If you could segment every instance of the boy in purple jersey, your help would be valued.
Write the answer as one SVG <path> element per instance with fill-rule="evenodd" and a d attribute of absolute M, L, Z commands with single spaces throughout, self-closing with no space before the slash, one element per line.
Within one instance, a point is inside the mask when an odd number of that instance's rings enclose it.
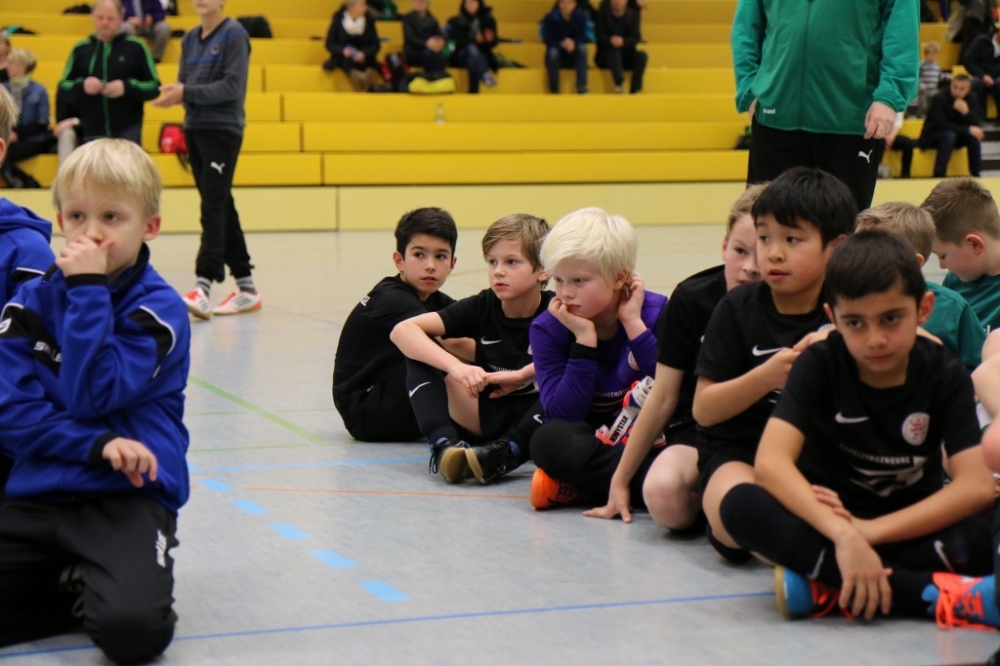
<path fill-rule="evenodd" d="M 596 429 L 613 422 L 631 385 L 656 371 L 656 341 L 653 330 L 667 299 L 659 294 L 645 292 L 643 279 L 635 273 L 637 240 L 634 228 L 625 219 L 596 208 L 585 208 L 567 215 L 555 225 L 542 246 L 542 263 L 553 282 L 556 294 L 547 311 L 534 320 L 529 331 L 537 378 L 546 422 L 531 439 L 531 457 L 537 467 L 532 483 L 532 505 L 541 509 L 573 500 L 603 504 L 607 495 L 607 483 L 589 478 L 586 462 L 605 445 L 594 435 Z"/>
<path fill-rule="evenodd" d="M 636 418 L 626 447 L 603 447 L 590 462 L 590 467 L 603 469 L 609 487 L 607 504 L 584 512 L 586 516 L 610 519 L 620 515 L 625 523 L 631 522 L 633 497 L 637 508 L 646 507 L 656 524 L 675 530 L 704 528 L 704 524 L 696 521 L 701 513 L 701 497 L 698 485 L 696 424 L 691 411 L 696 380 L 694 369 L 707 324 L 715 307 L 727 292 L 742 284 L 759 280 L 756 252 L 757 239 L 751 208 L 766 185 L 756 184 L 747 188 L 735 202 L 729 216 L 727 230 L 722 246 L 723 265 L 709 268 L 687 278 L 676 287 L 658 323 L 656 332 L 658 352 L 655 381 Z M 666 447 L 655 447 L 655 440 L 663 435 L 666 439 Z"/>
<path fill-rule="evenodd" d="M 775 579 L 778 607 L 786 617 L 816 617 L 838 609 L 870 620 L 876 613 L 937 619 L 940 625 L 1000 625 L 993 572 L 995 556 L 994 488 L 981 444 L 972 381 L 959 359 L 941 345 L 917 333 L 934 306 L 912 246 L 894 234 L 874 229 L 858 233 L 834 250 L 826 270 L 826 312 L 837 328 L 828 338 L 809 347 L 798 357 L 763 433 L 756 456 L 753 483 L 738 484 L 724 498 L 719 511 L 727 531 L 742 547 L 777 565 Z M 944 456 L 951 481 L 944 484 Z"/>

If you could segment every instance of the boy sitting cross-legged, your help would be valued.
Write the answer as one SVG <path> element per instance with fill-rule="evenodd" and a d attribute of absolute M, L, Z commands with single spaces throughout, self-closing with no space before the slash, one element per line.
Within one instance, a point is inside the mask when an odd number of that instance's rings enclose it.
<path fill-rule="evenodd" d="M 723 500 L 720 511 L 727 531 L 741 546 L 778 565 L 775 576 L 779 609 L 788 617 L 825 614 L 836 607 L 870 619 L 878 612 L 915 617 L 936 616 L 940 624 L 1000 624 L 992 578 L 966 579 L 958 574 L 981 576 L 993 573 L 992 519 L 994 495 L 992 478 L 982 454 L 972 381 L 957 356 L 917 332 L 934 307 L 912 247 L 896 235 L 878 230 L 861 232 L 838 247 L 827 266 L 827 313 L 837 328 L 826 340 L 812 345 L 799 356 L 763 434 L 755 462 L 755 482 L 736 486 Z M 947 454 L 950 483 L 944 486 L 943 457 Z"/>
<path fill-rule="evenodd" d="M 482 483 L 492 482 L 529 459 L 528 442 L 542 420 L 528 329 L 535 317 L 547 309 L 553 293 L 543 290 L 546 279 L 539 257 L 539 247 L 549 228 L 545 220 L 525 214 L 512 214 L 495 221 L 488 229 L 481 244 L 487 264 L 490 288 L 436 312 L 423 314 L 396 325 L 390 338 L 408 358 L 406 383 L 414 415 L 431 446 L 430 472 L 440 473 L 448 483 L 457 483 L 471 473 Z M 433 340 L 432 335 L 475 339 L 475 359 L 470 365 L 446 352 Z M 471 447 L 466 440 L 475 438 L 477 445 Z"/>
<path fill-rule="evenodd" d="M 728 535 L 719 518 L 719 504 L 733 486 L 753 482 L 753 462 L 760 436 L 787 378 L 792 363 L 810 342 L 823 337 L 830 325 L 823 308 L 822 296 L 825 266 L 834 247 L 853 231 L 857 209 L 849 188 L 829 173 L 816 169 L 796 168 L 784 172 L 764 189 L 752 208 L 757 232 L 757 261 L 763 282 L 736 287 L 721 300 L 708 323 L 695 371 L 698 377 L 692 412 L 698 423 L 698 462 L 703 509 L 709 522 L 708 540 L 725 558 L 740 562 L 748 557 Z"/>
<path fill-rule="evenodd" d="M 159 235 L 161 178 L 151 160 L 137 144 L 121 139 L 98 139 L 77 149 L 60 168 L 52 190 L 66 245 L 43 278 L 24 284 L 4 309 L 0 329 L 0 428 L 4 453 L 15 461 L 7 486 L 8 501 L 0 506 L 0 647 L 82 628 L 111 661 L 128 664 L 149 661 L 162 653 L 171 642 L 177 618 L 172 609 L 173 563 L 177 511 L 188 500 L 187 431 L 182 421 L 189 362 L 190 325 L 184 301 L 150 266 L 147 242 Z"/>

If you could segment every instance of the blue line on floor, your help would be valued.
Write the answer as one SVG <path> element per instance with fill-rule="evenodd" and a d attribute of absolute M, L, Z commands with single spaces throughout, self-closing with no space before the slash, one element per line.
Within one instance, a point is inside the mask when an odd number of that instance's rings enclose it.
<path fill-rule="evenodd" d="M 425 461 L 427 456 L 413 457 L 389 458 L 378 459 L 322 462 L 314 463 L 296 463 L 269 465 L 220 467 L 213 468 L 213 471 L 220 472 L 251 471 L 285 469 L 330 467 L 341 466 L 355 466 L 402 463 Z"/>
<path fill-rule="evenodd" d="M 257 515 L 266 514 L 270 511 L 252 500 L 233 500 L 233 504 L 249 515 Z"/>
<path fill-rule="evenodd" d="M 304 540 L 310 538 L 308 534 L 290 523 L 275 523 L 268 526 L 280 535 L 291 540 Z"/>
<path fill-rule="evenodd" d="M 369 581 L 358 581 L 358 585 L 381 600 L 387 602 L 409 601 L 409 597 L 384 581 L 375 580 Z"/>
<path fill-rule="evenodd" d="M 229 485 L 219 480 L 213 479 L 205 479 L 200 481 L 201 485 L 210 490 L 217 492 L 231 492 L 234 490 Z"/>
<path fill-rule="evenodd" d="M 198 467 L 188 462 L 187 465 L 189 473 L 199 473 L 202 471 Z"/>
<path fill-rule="evenodd" d="M 357 567 L 352 561 L 332 550 L 316 550 L 309 552 L 314 556 L 328 566 L 335 569 L 352 568 Z"/>
<path fill-rule="evenodd" d="M 734 594 L 716 595 L 588 604 L 462 613 L 446 615 L 421 616 L 381 620 L 373 620 L 294 627 L 240 631 L 175 637 L 174 642 L 229 638 L 343 629 L 376 626 L 384 626 L 425 622 L 448 621 L 489 617 L 524 615 L 554 612 L 592 610 L 720 601 L 752 598 L 773 597 L 774 589 L 768 591 Z M 78 646 L 7 653 L 0 655 L 0 659 L 83 650 L 97 650 L 92 644 Z"/>

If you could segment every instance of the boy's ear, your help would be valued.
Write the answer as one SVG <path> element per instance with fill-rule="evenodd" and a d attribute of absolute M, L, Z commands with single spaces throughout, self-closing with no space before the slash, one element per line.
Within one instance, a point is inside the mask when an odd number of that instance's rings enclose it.
<path fill-rule="evenodd" d="M 142 238 L 143 241 L 150 241 L 156 238 L 160 232 L 161 224 L 161 215 L 153 215 L 146 223 L 146 228 Z"/>
<path fill-rule="evenodd" d="M 932 313 L 935 302 L 935 296 L 932 291 L 928 290 L 921 299 L 918 305 L 918 309 L 917 314 L 918 318 L 917 323 L 921 326 L 926 323 L 926 322 Z"/>
<path fill-rule="evenodd" d="M 725 253 L 727 249 L 729 240 L 729 236 L 728 234 L 724 236 L 722 244 L 722 252 Z"/>
<path fill-rule="evenodd" d="M 926 261 L 926 259 L 922 254 L 918 252 L 916 255 L 920 267 L 923 267 Z"/>
<path fill-rule="evenodd" d="M 846 234 L 842 234 L 837 237 L 831 240 L 827 245 L 827 249 L 831 251 L 838 245 L 842 242 L 847 238 Z"/>
<path fill-rule="evenodd" d="M 969 243 L 975 254 L 979 254 L 983 252 L 985 248 L 985 244 L 981 236 L 977 234 L 968 234 L 964 240 Z"/>
<path fill-rule="evenodd" d="M 63 220 L 61 212 L 57 212 L 56 217 L 57 222 L 59 229 L 61 233 L 64 233 L 64 229 Z"/>
<path fill-rule="evenodd" d="M 404 260 L 403 256 L 398 251 L 394 251 L 392 256 L 394 264 L 398 272 L 402 272 L 403 268 Z"/>
<path fill-rule="evenodd" d="M 627 284 L 631 276 L 628 270 L 622 269 L 617 275 L 613 284 L 614 289 L 621 289 L 626 284 Z"/>
<path fill-rule="evenodd" d="M 452 254 L 450 265 L 452 270 L 453 270 L 456 264 L 457 260 L 457 256 L 453 255 Z"/>
<path fill-rule="evenodd" d="M 0 138 L 0 163 L 1 165 L 6 157 L 8 143 L 1 138 Z"/>
<path fill-rule="evenodd" d="M 835 315 L 829 303 L 824 303 L 824 310 L 829 318 L 830 322 L 836 326 L 836 320 Z"/>

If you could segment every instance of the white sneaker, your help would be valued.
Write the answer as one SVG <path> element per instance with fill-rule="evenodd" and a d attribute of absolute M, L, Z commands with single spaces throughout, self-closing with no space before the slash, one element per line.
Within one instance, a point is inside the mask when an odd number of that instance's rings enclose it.
<path fill-rule="evenodd" d="M 209 319 L 212 315 L 212 306 L 206 295 L 201 289 L 196 287 L 181 297 L 185 303 L 190 314 L 200 319 Z"/>
<path fill-rule="evenodd" d="M 215 315 L 232 315 L 250 312 L 261 309 L 262 305 L 262 299 L 259 293 L 255 293 L 243 291 L 234 291 L 214 308 Z"/>

